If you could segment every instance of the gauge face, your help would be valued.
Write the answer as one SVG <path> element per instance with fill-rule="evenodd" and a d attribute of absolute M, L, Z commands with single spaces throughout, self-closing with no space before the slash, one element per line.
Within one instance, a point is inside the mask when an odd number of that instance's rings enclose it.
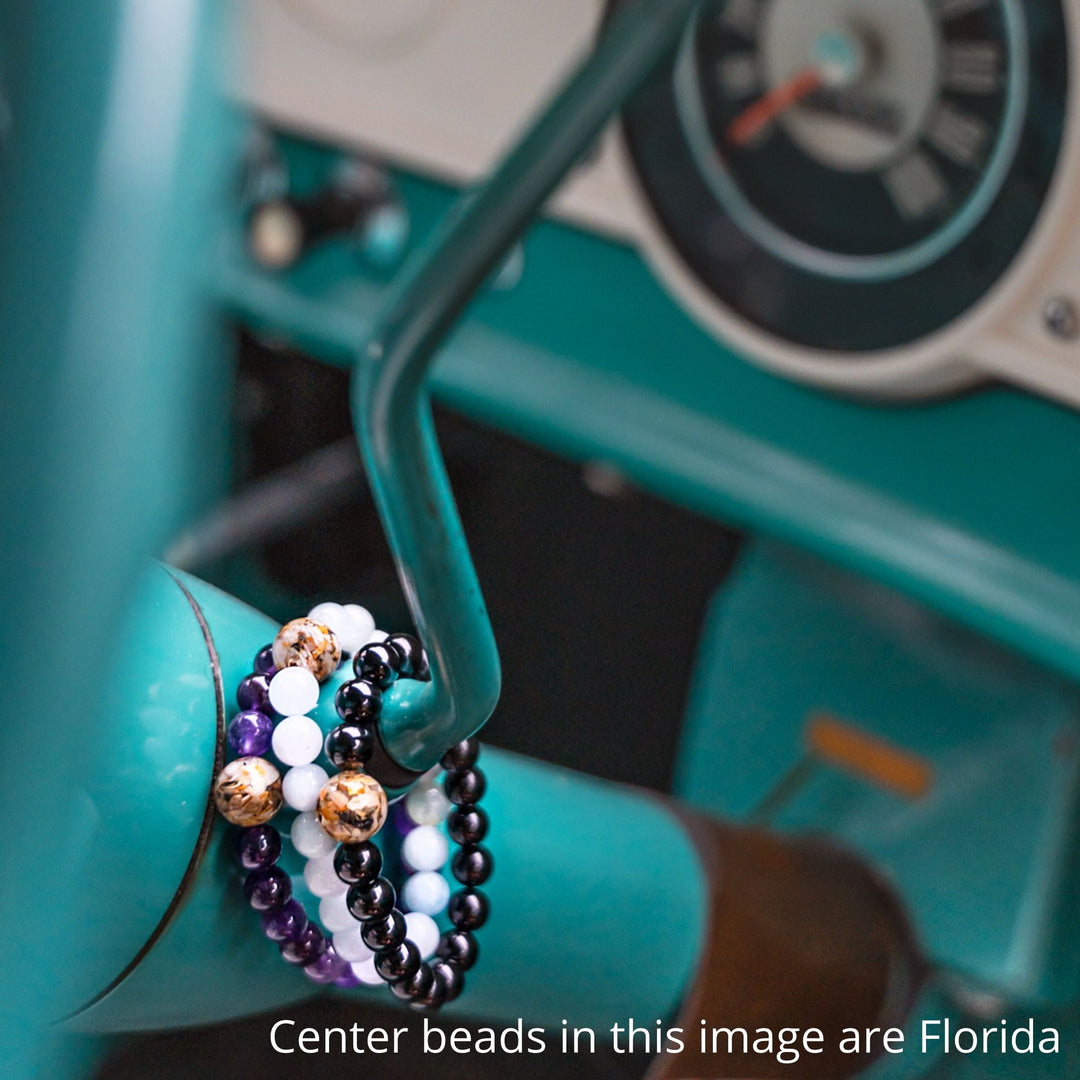
<path fill-rule="evenodd" d="M 647 196 L 679 256 L 719 301 L 778 338 L 817 349 L 854 353 L 903 345 L 942 327 L 975 303 L 1008 268 L 1030 232 L 1049 188 L 1062 138 L 1067 85 L 1066 24 L 1058 0 L 730 0 L 704 9 L 670 65 L 656 75 L 623 112 L 628 144 Z"/>

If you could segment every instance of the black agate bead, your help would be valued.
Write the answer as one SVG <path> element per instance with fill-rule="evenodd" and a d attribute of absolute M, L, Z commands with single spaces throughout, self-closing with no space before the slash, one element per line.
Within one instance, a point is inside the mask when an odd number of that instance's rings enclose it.
<path fill-rule="evenodd" d="M 397 678 L 399 665 L 401 661 L 400 655 L 394 647 L 386 643 L 368 644 L 357 652 L 353 660 L 353 668 L 357 679 L 369 682 L 382 689 L 389 687 Z"/>
<path fill-rule="evenodd" d="M 347 895 L 347 907 L 355 919 L 362 920 L 380 918 L 387 915 L 394 910 L 396 894 L 392 883 L 385 878 L 379 877 L 369 885 L 354 885 L 349 888 Z"/>
<path fill-rule="evenodd" d="M 477 760 L 479 753 L 479 742 L 474 738 L 470 738 L 457 743 L 446 752 L 441 760 L 442 767 L 449 771 L 460 770 L 470 768 Z"/>
<path fill-rule="evenodd" d="M 479 945 L 472 933 L 466 930 L 455 929 L 444 933 L 441 937 L 437 950 L 437 954 L 440 959 L 454 960 L 463 970 L 469 970 L 475 963 L 479 954 Z"/>
<path fill-rule="evenodd" d="M 387 916 L 367 920 L 361 924 L 361 939 L 368 948 L 375 952 L 396 947 L 407 938 L 407 924 L 403 915 L 398 910 L 393 910 Z"/>
<path fill-rule="evenodd" d="M 369 841 L 355 844 L 342 844 L 335 853 L 334 860 L 335 871 L 340 880 L 351 885 L 371 885 L 378 877 L 382 868 L 382 856 L 378 847 Z"/>
<path fill-rule="evenodd" d="M 483 773 L 476 769 L 467 768 L 462 770 L 447 772 L 445 780 L 445 792 L 450 801 L 457 805 L 469 805 L 477 803 L 484 795 L 486 788 L 486 783 Z"/>
<path fill-rule="evenodd" d="M 445 986 L 438 976 L 433 967 L 431 967 L 432 977 L 431 985 L 425 993 L 416 996 L 410 1003 L 410 1007 L 414 1010 L 421 1013 L 435 1013 L 445 1001 Z"/>
<path fill-rule="evenodd" d="M 434 977 L 431 966 L 426 962 L 421 962 L 416 971 L 409 977 L 391 982 L 390 986 L 393 993 L 402 1000 L 411 1001 L 422 997 L 427 994 L 434 982 Z"/>
<path fill-rule="evenodd" d="M 457 892 L 450 900 L 448 907 L 448 915 L 451 921 L 459 931 L 473 931 L 483 926 L 488 917 L 490 905 L 486 895 L 478 890 L 470 888 Z"/>
<path fill-rule="evenodd" d="M 489 851 L 481 845 L 474 844 L 461 847 L 454 855 L 451 865 L 453 875 L 462 885 L 473 886 L 483 884 L 489 877 L 493 868 L 493 860 Z"/>
<path fill-rule="evenodd" d="M 344 683 L 339 688 L 335 697 L 336 710 L 343 721 L 357 724 L 374 722 L 379 716 L 382 706 L 382 691 L 373 683 L 358 679 Z"/>
<path fill-rule="evenodd" d="M 386 981 L 391 982 L 410 979 L 417 972 L 421 964 L 421 958 L 417 947 L 412 941 L 406 940 L 400 944 L 380 951 L 376 955 L 374 963 L 376 972 Z"/>
<path fill-rule="evenodd" d="M 397 670 L 401 676 L 423 679 L 428 677 L 428 666 L 424 651 L 419 640 L 412 635 L 401 633 L 390 636 L 385 643 L 395 649 L 400 658 Z"/>
<path fill-rule="evenodd" d="M 448 959 L 438 959 L 432 963 L 432 969 L 436 981 L 442 985 L 444 1002 L 449 1003 L 458 997 L 464 985 L 464 972 L 456 961 Z"/>
<path fill-rule="evenodd" d="M 328 759 L 336 768 L 344 770 L 358 770 L 363 768 L 372 756 L 375 744 L 375 735 L 369 723 L 346 722 L 335 727 L 327 735 L 324 744 L 324 751 Z"/>
<path fill-rule="evenodd" d="M 451 839 L 459 845 L 478 844 L 488 833 L 488 816 L 481 807 L 473 805 L 457 806 L 447 817 L 447 830 Z"/>

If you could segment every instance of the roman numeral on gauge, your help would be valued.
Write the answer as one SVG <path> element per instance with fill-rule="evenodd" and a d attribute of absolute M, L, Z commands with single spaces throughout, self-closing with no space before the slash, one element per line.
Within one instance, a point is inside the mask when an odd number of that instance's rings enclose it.
<path fill-rule="evenodd" d="M 940 152 L 958 165 L 972 168 L 979 160 L 989 135 L 989 128 L 982 120 L 945 101 L 940 105 L 932 117 L 926 132 L 927 141 Z"/>
<path fill-rule="evenodd" d="M 991 94 L 998 88 L 1002 63 L 1002 53 L 997 43 L 986 41 L 974 41 L 949 45 L 945 54 L 945 83 L 950 89 L 971 94 Z"/>
<path fill-rule="evenodd" d="M 923 152 L 917 150 L 884 171 L 880 176 L 900 215 L 909 220 L 914 220 L 927 214 L 942 202 L 948 194 L 948 186 L 936 166 Z"/>
<path fill-rule="evenodd" d="M 716 69 L 719 82 L 727 96 L 737 98 L 749 96 L 760 91 L 762 86 L 756 55 L 749 51 L 730 54 L 719 61 Z"/>
<path fill-rule="evenodd" d="M 762 0 L 729 0 L 718 17 L 721 24 L 735 31 L 752 40 L 756 38 L 762 12 Z"/>
<path fill-rule="evenodd" d="M 987 5 L 988 0 L 937 0 L 938 13 L 942 20 L 949 20 L 954 19 Z"/>

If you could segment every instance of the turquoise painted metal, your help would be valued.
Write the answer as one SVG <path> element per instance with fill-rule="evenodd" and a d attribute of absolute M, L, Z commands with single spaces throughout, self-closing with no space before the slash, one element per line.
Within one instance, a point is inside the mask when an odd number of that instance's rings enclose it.
<path fill-rule="evenodd" d="M 794 551 L 759 542 L 745 551 L 735 572 L 715 600 L 705 630 L 679 761 L 676 790 L 684 798 L 730 820 L 765 819 L 776 829 L 798 833 L 826 831 L 882 870 L 899 889 L 927 955 L 969 986 L 1028 1006 L 1064 1005 L 1080 997 L 1080 929 L 1077 925 L 1080 805 L 1080 692 L 1075 685 L 950 623 L 908 600 Z M 807 729 L 820 714 L 830 715 L 923 760 L 932 770 L 932 785 L 924 796 L 908 797 L 811 754 Z"/>
<path fill-rule="evenodd" d="M 427 246 L 419 250 L 391 287 L 355 368 L 352 399 L 355 424 L 374 496 L 414 620 L 431 654 L 432 680 L 419 702 L 413 693 L 400 711 L 396 692 L 388 693 L 383 718 L 387 747 L 402 763 L 421 770 L 435 764 L 446 747 L 475 732 L 488 718 L 498 700 L 500 676 L 496 646 L 432 427 L 427 381 L 433 358 L 473 295 L 499 264 L 555 187 L 581 157 L 617 108 L 676 44 L 699 0 L 653 0 L 628 6 L 606 31 L 599 44 L 489 179 L 454 207 Z"/>
<path fill-rule="evenodd" d="M 92 900 L 71 907 L 63 922 L 65 974 L 57 1004 L 67 1032 L 114 1032 L 211 1023 L 270 1009 L 282 1016 L 288 1005 L 320 993 L 265 940 L 241 893 L 242 876 L 232 859 L 232 833 L 209 807 L 210 785 L 220 763 L 224 719 L 236 711 L 231 696 L 259 648 L 277 631 L 273 621 L 209 585 L 154 564 L 139 584 L 118 647 L 141 662 L 121 669 L 112 680 L 73 817 L 82 830 L 68 842 L 87 855 L 79 892 Z M 454 1010 L 512 1022 L 519 1017 L 557 1028 L 565 1015 L 602 1030 L 628 1015 L 664 1018 L 674 1012 L 695 966 L 704 930 L 707 889 L 694 847 L 671 810 L 655 798 L 492 750 L 484 750 L 490 793 L 485 800 L 499 831 L 498 872 L 487 887 L 494 911 L 482 937 L 485 954 L 495 959 L 470 975 L 469 993 Z M 658 866 L 681 901 L 680 919 L 627 918 L 627 912 L 652 910 Z M 339 722 L 333 706 L 334 691 L 350 674 L 346 667 L 326 686 L 314 716 L 326 731 Z M 319 903 L 302 885 L 302 861 L 289 849 L 284 862 L 298 880 L 297 894 L 313 912 Z M 386 989 L 367 989 L 357 999 L 385 1001 Z M 648 980 L 639 979 L 644 955 L 650 956 Z M 274 823 L 287 830 L 291 813 L 284 811 Z"/>
<path fill-rule="evenodd" d="M 0 908 L 6 951 L 0 970 L 0 1033 L 6 1075 L 60 1075 L 94 1048 L 58 1044 L 48 1025 L 68 1000 L 69 942 L 62 930 L 75 907 L 109 900 L 82 896 L 78 884 L 87 867 L 83 788 L 84 752 L 113 654 L 110 642 L 146 558 L 199 502 L 213 499 L 224 466 L 222 410 L 205 404 L 220 399 L 224 368 L 210 366 L 221 351 L 204 270 L 225 209 L 219 184 L 234 153 L 211 67 L 222 38 L 219 5 L 169 1 L 153 3 L 12 0 L 0 7 L 4 86 L 12 122 L 0 151 L 0 319 L 4 332 L 0 369 L 0 506 L 0 601 L 9 624 L 26 628 L 27 649 L 6 656 L 0 690 L 5 801 Z"/>

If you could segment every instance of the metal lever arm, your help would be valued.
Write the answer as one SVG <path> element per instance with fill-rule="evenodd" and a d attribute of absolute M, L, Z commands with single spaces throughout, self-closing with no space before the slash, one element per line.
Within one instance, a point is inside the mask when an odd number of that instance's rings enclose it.
<path fill-rule="evenodd" d="M 408 768 L 425 769 L 434 764 L 448 746 L 472 734 L 486 722 L 497 702 L 502 678 L 495 641 L 433 429 L 427 383 L 429 369 L 439 347 L 475 293 L 566 174 L 582 156 L 612 114 L 676 44 L 699 0 L 638 0 L 621 10 L 590 54 L 482 187 L 464 196 L 426 246 L 407 264 L 390 290 L 371 337 L 354 366 L 352 389 L 354 423 L 376 503 L 412 614 L 429 653 L 432 683 L 398 682 L 387 695 L 383 714 L 384 738 L 391 755 Z"/>

